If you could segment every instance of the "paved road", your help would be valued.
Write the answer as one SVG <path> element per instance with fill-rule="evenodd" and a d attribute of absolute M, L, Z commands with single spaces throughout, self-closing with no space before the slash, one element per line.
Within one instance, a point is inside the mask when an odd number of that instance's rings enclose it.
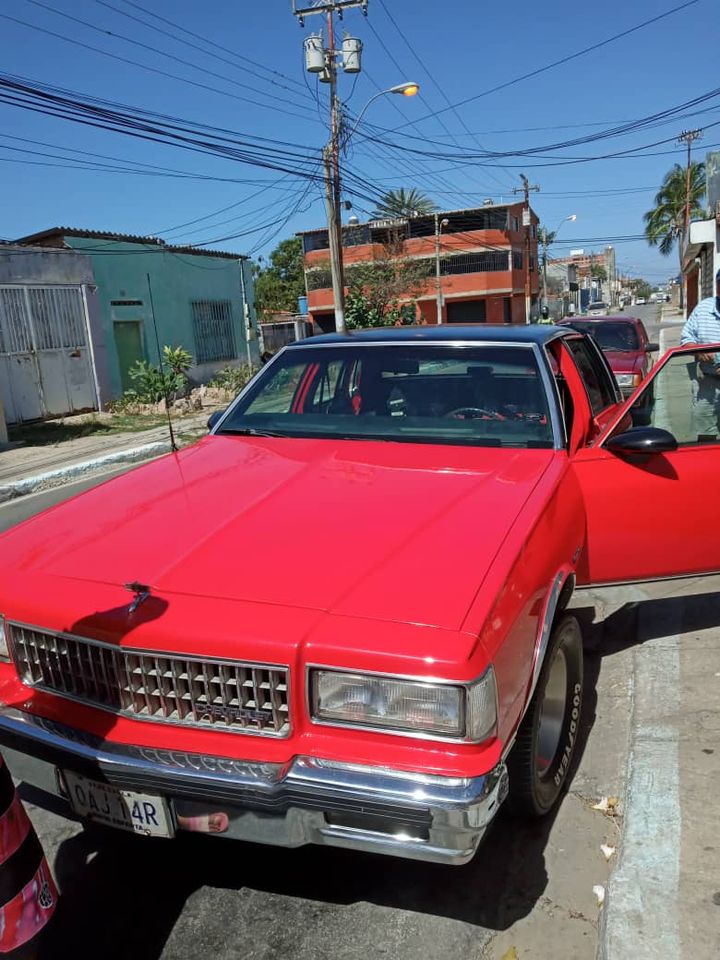
<path fill-rule="evenodd" d="M 465 868 L 449 868 L 311 847 L 288 851 L 186 835 L 173 842 L 88 831 L 59 815 L 29 790 L 24 796 L 64 893 L 51 956 L 144 960 L 197 960 L 199 953 L 219 959 L 274 960 L 279 956 L 308 960 L 357 960 L 388 955 L 400 960 L 457 956 L 498 960 L 514 945 L 519 955 L 551 957 L 555 960 L 589 960 L 595 956 L 598 912 L 592 886 L 605 883 L 610 869 L 599 851 L 601 842 L 617 843 L 618 825 L 589 808 L 598 795 L 622 795 L 628 737 L 630 690 L 627 643 L 623 640 L 602 656 L 591 651 L 586 657 L 587 695 L 578 769 L 569 792 L 556 815 L 536 824 L 519 823 L 501 816 L 475 861 Z M 104 479 L 97 477 L 0 506 L 0 530 Z"/>

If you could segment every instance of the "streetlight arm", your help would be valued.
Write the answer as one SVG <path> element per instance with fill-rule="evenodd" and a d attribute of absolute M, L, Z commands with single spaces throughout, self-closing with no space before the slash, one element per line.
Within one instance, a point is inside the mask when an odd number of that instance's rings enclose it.
<path fill-rule="evenodd" d="M 377 99 L 382 96 L 389 94 L 400 94 L 406 96 L 411 97 L 417 94 L 419 90 L 419 84 L 413 81 L 408 81 L 378 92 L 369 99 L 362 109 L 355 122 L 352 128 L 344 138 L 344 144 L 347 144 L 356 131 L 369 106 Z"/>
<path fill-rule="evenodd" d="M 390 91 L 380 91 L 371 97 L 363 107 L 352 128 L 343 138 L 343 144 L 347 144 L 356 131 L 369 106 L 377 99 Z"/>

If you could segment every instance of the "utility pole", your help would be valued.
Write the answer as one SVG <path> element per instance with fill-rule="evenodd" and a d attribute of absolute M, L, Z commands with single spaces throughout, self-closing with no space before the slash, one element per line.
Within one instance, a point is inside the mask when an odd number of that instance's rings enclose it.
<path fill-rule="evenodd" d="M 513 194 L 523 193 L 524 197 L 523 224 L 525 228 L 525 321 L 528 325 L 531 321 L 531 286 L 530 253 L 531 215 L 529 201 L 529 195 L 531 191 L 539 193 L 540 185 L 530 185 L 526 176 L 521 173 L 522 188 L 513 188 Z"/>
<path fill-rule="evenodd" d="M 684 224 L 684 234 L 686 240 L 688 236 L 690 219 L 691 194 L 691 157 L 692 143 L 702 137 L 703 133 L 701 129 L 683 131 L 678 138 L 678 144 L 687 144 L 686 189 L 685 211 Z"/>
<path fill-rule="evenodd" d="M 687 297 L 686 289 L 687 281 L 682 269 L 682 250 L 689 237 L 691 198 L 691 154 L 693 142 L 700 139 L 702 135 L 702 129 L 684 130 L 677 139 L 678 144 L 687 144 L 686 180 L 684 226 L 682 241 L 678 241 L 680 245 L 681 276 L 680 291 L 680 310 L 684 308 Z"/>
<path fill-rule="evenodd" d="M 449 221 L 446 217 L 440 222 L 439 216 L 436 212 L 434 216 L 435 228 L 435 247 L 436 269 L 436 317 L 438 325 L 442 324 L 443 312 L 443 301 L 441 275 L 441 263 L 440 259 L 441 245 L 441 234 L 442 228 L 449 225 Z"/>
<path fill-rule="evenodd" d="M 341 20 L 345 9 L 360 7 L 363 13 L 367 15 L 368 0 L 322 0 L 311 5 L 301 5 L 300 0 L 293 0 L 293 11 L 302 27 L 306 16 L 326 14 L 327 47 L 323 47 L 322 38 L 317 36 L 309 37 L 305 43 L 306 68 L 311 72 L 320 73 L 320 79 L 329 84 L 330 90 L 329 143 L 323 148 L 323 158 L 326 206 L 336 331 L 346 333 L 345 308 L 345 290 L 342 243 L 340 160 L 340 134 L 341 114 L 337 91 L 337 58 L 342 57 L 344 71 L 352 73 L 360 73 L 361 42 L 354 38 L 345 38 L 341 50 L 337 50 L 335 44 L 334 17 L 336 12 Z"/>
<path fill-rule="evenodd" d="M 547 301 L 547 257 L 549 245 L 548 242 L 548 235 L 547 228 L 544 227 L 541 239 L 543 250 L 543 263 L 542 267 L 543 271 L 543 297 L 544 305 L 548 306 Z"/>

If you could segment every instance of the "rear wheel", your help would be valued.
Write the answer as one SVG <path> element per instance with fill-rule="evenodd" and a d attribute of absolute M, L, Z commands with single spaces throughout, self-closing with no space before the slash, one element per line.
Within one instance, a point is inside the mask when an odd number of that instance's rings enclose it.
<path fill-rule="evenodd" d="M 515 743 L 508 758 L 509 787 L 508 808 L 516 815 L 539 817 L 548 812 L 557 801 L 569 771 L 577 737 L 582 703 L 583 669 L 582 637 L 578 622 L 573 616 L 564 616 L 553 629 L 534 695 L 519 729 Z"/>

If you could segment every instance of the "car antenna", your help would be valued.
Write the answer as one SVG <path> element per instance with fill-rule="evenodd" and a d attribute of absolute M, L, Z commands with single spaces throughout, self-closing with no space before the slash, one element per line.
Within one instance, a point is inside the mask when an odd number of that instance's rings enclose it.
<path fill-rule="evenodd" d="M 149 295 L 151 312 L 161 374 L 164 383 L 166 383 L 163 359 L 163 354 L 161 350 L 155 314 L 150 274 L 146 273 Z M 163 396 L 167 416 L 171 447 L 172 452 L 178 452 L 179 449 L 176 442 L 173 427 L 172 418 L 168 401 L 167 396 Z"/>

